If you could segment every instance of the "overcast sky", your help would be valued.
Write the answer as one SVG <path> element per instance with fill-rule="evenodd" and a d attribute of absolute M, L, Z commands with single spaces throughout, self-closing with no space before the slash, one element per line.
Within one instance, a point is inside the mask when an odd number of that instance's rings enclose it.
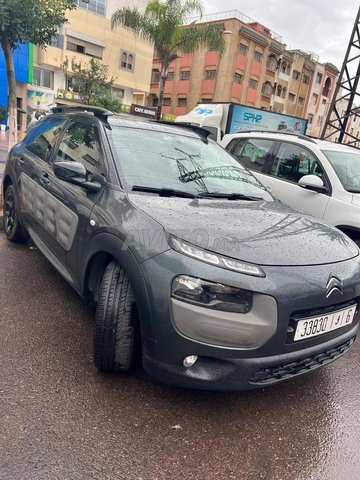
<path fill-rule="evenodd" d="M 261 23 L 282 36 L 283 42 L 293 49 L 299 49 L 313 52 L 320 56 L 320 63 L 330 62 L 341 68 L 352 31 L 359 5 L 359 0 L 225 0 L 204 0 L 204 14 L 222 12 L 235 9 Z"/>

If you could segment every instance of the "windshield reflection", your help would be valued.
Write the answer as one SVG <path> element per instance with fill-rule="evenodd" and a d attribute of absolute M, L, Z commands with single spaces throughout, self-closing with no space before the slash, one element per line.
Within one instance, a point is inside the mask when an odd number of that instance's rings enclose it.
<path fill-rule="evenodd" d="M 343 186 L 348 191 L 354 193 L 360 193 L 360 152 L 353 151 L 355 152 L 340 151 L 322 150 L 323 153 L 331 164 Z"/>
<path fill-rule="evenodd" d="M 134 185 L 146 187 L 175 189 L 195 194 L 238 194 L 272 201 L 272 197 L 261 183 L 235 159 L 213 141 L 205 142 L 200 138 L 172 133 L 169 129 L 163 132 L 151 130 L 146 128 L 138 129 L 113 127 L 109 134 L 111 144 L 123 182 L 131 189 Z"/>

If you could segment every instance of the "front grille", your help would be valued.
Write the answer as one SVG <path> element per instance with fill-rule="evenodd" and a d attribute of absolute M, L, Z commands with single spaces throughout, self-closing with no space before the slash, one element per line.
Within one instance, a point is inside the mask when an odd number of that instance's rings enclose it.
<path fill-rule="evenodd" d="M 355 340 L 355 336 L 346 342 L 336 347 L 304 359 L 284 364 L 277 365 L 272 367 L 268 367 L 257 372 L 249 381 L 251 384 L 272 384 L 287 379 L 292 378 L 298 375 L 314 370 L 335 360 L 344 354 L 351 347 Z"/>

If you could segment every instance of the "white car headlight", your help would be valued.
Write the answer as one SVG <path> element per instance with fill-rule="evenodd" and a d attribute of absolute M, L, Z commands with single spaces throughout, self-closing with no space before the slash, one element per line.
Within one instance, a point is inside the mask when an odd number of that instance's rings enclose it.
<path fill-rule="evenodd" d="M 213 253 L 200 248 L 174 237 L 170 236 L 169 241 L 172 248 L 180 253 L 204 262 L 213 265 L 226 269 L 249 275 L 260 277 L 265 277 L 265 273 L 259 266 L 234 259 Z"/>

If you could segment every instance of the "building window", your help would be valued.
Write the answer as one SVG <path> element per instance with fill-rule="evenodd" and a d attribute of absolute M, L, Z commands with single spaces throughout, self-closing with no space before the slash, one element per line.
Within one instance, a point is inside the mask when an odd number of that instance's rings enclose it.
<path fill-rule="evenodd" d="M 309 114 L 308 119 L 308 123 L 311 125 L 313 122 L 314 115 L 313 114 Z"/>
<path fill-rule="evenodd" d="M 69 91 L 80 92 L 81 89 L 79 81 L 76 81 L 76 79 L 72 77 L 67 75 L 66 78 L 66 89 Z"/>
<path fill-rule="evenodd" d="M 215 70 L 206 70 L 205 73 L 205 77 L 204 75 L 205 80 L 214 80 L 216 79 L 216 75 L 217 71 Z"/>
<path fill-rule="evenodd" d="M 316 78 L 316 82 L 317 84 L 321 84 L 323 76 L 322 74 L 318 72 Z"/>
<path fill-rule="evenodd" d="M 326 99 L 323 99 L 322 101 L 322 105 L 326 105 Z"/>
<path fill-rule="evenodd" d="M 310 77 L 307 75 L 303 75 L 303 83 L 305 84 L 309 84 L 310 82 Z"/>
<path fill-rule="evenodd" d="M 246 56 L 248 52 L 248 47 L 245 45 L 241 43 L 239 45 L 239 49 L 240 55 Z"/>
<path fill-rule="evenodd" d="M 322 122 L 323 118 L 322 116 L 319 116 L 317 122 L 318 125 L 320 126 Z"/>
<path fill-rule="evenodd" d="M 152 70 L 151 83 L 159 83 L 160 81 L 160 71 L 155 69 L 156 70 Z"/>
<path fill-rule="evenodd" d="M 318 100 L 318 95 L 314 93 L 312 96 L 311 103 L 312 105 L 316 105 Z"/>
<path fill-rule="evenodd" d="M 158 107 L 158 103 L 159 101 L 158 96 L 157 98 L 154 94 L 152 97 L 152 99 L 151 106 L 154 107 Z"/>
<path fill-rule="evenodd" d="M 164 97 L 163 102 L 163 106 L 171 106 L 171 97 Z"/>
<path fill-rule="evenodd" d="M 277 59 L 272 55 L 270 55 L 267 60 L 267 69 L 273 72 L 275 72 L 277 67 Z"/>
<path fill-rule="evenodd" d="M 295 102 L 295 98 L 296 98 L 295 94 L 289 92 L 288 96 L 289 102 L 293 103 Z"/>
<path fill-rule="evenodd" d="M 178 107 L 186 107 L 187 105 L 187 98 L 178 98 Z"/>
<path fill-rule="evenodd" d="M 120 100 L 122 100 L 124 97 L 125 92 L 124 89 L 116 87 L 111 87 L 111 92 L 112 96 Z"/>
<path fill-rule="evenodd" d="M 254 61 L 258 62 L 259 64 L 262 60 L 262 53 L 261 53 L 257 51 L 255 51 L 254 54 Z"/>
<path fill-rule="evenodd" d="M 134 63 L 135 55 L 132 53 L 126 51 L 122 51 L 121 53 L 121 57 L 120 68 L 126 70 L 134 72 Z"/>
<path fill-rule="evenodd" d="M 322 93 L 323 96 L 329 97 L 331 86 L 331 79 L 332 78 L 328 77 L 327 78 L 325 81 Z"/>
<path fill-rule="evenodd" d="M 290 73 L 291 68 L 289 64 L 283 61 L 280 66 L 280 69 L 281 73 L 286 74 L 284 75 L 289 75 Z"/>
<path fill-rule="evenodd" d="M 171 71 L 170 73 L 169 71 L 166 79 L 168 81 L 173 81 L 174 79 L 174 71 Z"/>
<path fill-rule="evenodd" d="M 273 88 L 270 82 L 268 81 L 266 81 L 263 85 L 262 89 L 262 93 L 264 96 L 271 97 L 273 93 Z"/>
<path fill-rule="evenodd" d="M 182 70 L 180 73 L 180 80 L 190 80 L 190 71 L 186 70 Z"/>
<path fill-rule="evenodd" d="M 201 98 L 201 103 L 210 103 L 212 102 L 212 98 Z"/>
<path fill-rule="evenodd" d="M 299 100 L 298 101 L 299 105 L 304 105 L 305 101 L 304 97 L 299 96 Z"/>
<path fill-rule="evenodd" d="M 82 45 L 77 44 L 68 40 L 67 43 L 67 50 L 82 54 L 85 54 L 85 47 Z"/>
<path fill-rule="evenodd" d="M 63 49 L 64 45 L 64 35 L 56 34 L 52 38 L 49 43 L 50 46 L 58 48 Z"/>
<path fill-rule="evenodd" d="M 90 12 L 95 13 L 102 16 L 105 16 L 106 8 L 106 0 L 76 0 L 76 3 L 78 7 L 89 10 Z"/>
<path fill-rule="evenodd" d="M 97 59 L 102 60 L 103 52 L 103 47 L 98 45 L 93 44 L 88 42 L 85 42 L 74 37 L 67 37 L 67 50 L 71 51 L 92 57 Z"/>
<path fill-rule="evenodd" d="M 300 79 L 301 75 L 301 73 L 299 71 L 295 70 L 294 70 L 292 74 L 293 79 L 298 80 Z"/>
<path fill-rule="evenodd" d="M 252 89 L 257 89 L 258 83 L 258 81 L 254 79 L 250 79 L 249 82 L 249 88 Z"/>
<path fill-rule="evenodd" d="M 235 72 L 234 74 L 234 78 L 233 79 L 234 83 L 241 84 L 242 84 L 243 80 L 243 75 L 242 75 L 239 73 Z"/>
<path fill-rule="evenodd" d="M 34 85 L 46 88 L 53 89 L 54 81 L 54 72 L 50 71 L 51 70 L 46 70 L 35 67 L 34 66 L 33 85 Z"/>

